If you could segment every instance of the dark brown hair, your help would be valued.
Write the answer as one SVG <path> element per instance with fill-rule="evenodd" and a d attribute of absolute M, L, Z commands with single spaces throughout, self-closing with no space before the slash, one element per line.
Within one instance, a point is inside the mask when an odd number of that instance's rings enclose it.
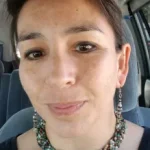
<path fill-rule="evenodd" d="M 95 0 L 98 5 L 100 9 L 100 11 L 106 18 L 108 22 L 111 26 L 114 32 L 116 43 L 116 50 L 119 51 L 120 51 L 123 44 L 122 21 L 122 13 L 120 9 L 115 0 Z M 17 26 L 17 22 L 19 14 L 23 6 L 28 0 L 6 0 L 6 4 L 8 12 L 12 17 L 11 28 L 11 40 L 14 53 L 16 54 L 15 40 L 16 42 L 18 41 Z"/>

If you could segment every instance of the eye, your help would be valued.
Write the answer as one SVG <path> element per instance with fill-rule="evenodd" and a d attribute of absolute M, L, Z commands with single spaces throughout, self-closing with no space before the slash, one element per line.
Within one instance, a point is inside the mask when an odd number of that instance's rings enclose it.
<path fill-rule="evenodd" d="M 44 52 L 40 50 L 29 50 L 29 51 L 25 53 L 25 58 L 29 60 L 37 60 L 44 56 Z"/>
<path fill-rule="evenodd" d="M 92 51 L 96 50 L 97 47 L 95 47 L 97 46 L 93 44 L 88 42 L 82 42 L 78 44 L 76 48 L 76 52 L 77 51 L 81 53 L 88 53 Z"/>

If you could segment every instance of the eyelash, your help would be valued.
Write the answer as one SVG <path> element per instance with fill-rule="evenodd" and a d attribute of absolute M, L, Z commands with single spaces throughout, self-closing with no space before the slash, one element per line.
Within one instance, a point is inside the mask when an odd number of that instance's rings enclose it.
<path fill-rule="evenodd" d="M 85 54 L 84 53 L 89 53 L 96 50 L 97 49 L 97 46 L 96 45 L 86 41 L 86 42 L 81 42 L 77 44 L 77 46 L 75 46 L 79 48 L 80 47 L 80 48 L 86 48 L 86 51 L 83 51 L 83 52 L 80 51 L 78 50 L 76 50 L 77 52 Z M 80 46 L 81 46 L 81 47 Z M 91 48 L 90 47 L 91 47 Z M 89 48 L 90 48 L 90 49 Z M 85 49 L 84 50 L 85 50 Z"/>
<path fill-rule="evenodd" d="M 76 44 L 75 49 L 76 52 L 83 54 L 89 53 L 96 50 L 97 48 L 97 46 L 96 45 L 86 41 L 82 42 L 78 42 L 80 43 Z M 38 48 L 33 48 L 35 49 L 29 50 L 26 52 L 24 57 L 26 57 L 24 58 L 32 61 L 33 60 L 38 60 L 39 58 L 44 56 L 45 55 L 42 49 Z M 84 51 L 79 51 L 82 49 Z M 36 54 L 38 57 L 35 57 Z"/>
<path fill-rule="evenodd" d="M 40 58 L 38 57 L 43 57 L 45 55 L 42 49 L 36 48 L 35 49 L 29 50 L 26 52 L 24 57 L 26 57 L 24 58 L 32 61 L 33 60 L 37 60 Z M 39 55 L 40 54 L 42 55 L 37 57 L 39 58 L 35 58 L 35 56 L 33 55 L 37 54 Z M 31 55 L 32 55 L 32 56 L 31 57 Z"/>

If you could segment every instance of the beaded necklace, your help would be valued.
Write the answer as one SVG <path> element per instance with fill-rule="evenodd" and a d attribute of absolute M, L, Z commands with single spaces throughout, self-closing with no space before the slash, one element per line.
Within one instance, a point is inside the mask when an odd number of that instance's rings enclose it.
<path fill-rule="evenodd" d="M 116 149 L 120 148 L 120 146 L 124 138 L 125 133 L 126 129 L 126 122 L 123 118 L 121 114 L 117 111 L 115 112 L 116 118 L 116 123 L 115 132 L 113 136 L 105 147 L 100 150 L 118 150 Z M 38 144 L 42 149 L 43 150 L 56 150 L 51 144 L 47 137 L 45 129 L 46 122 L 42 119 L 38 120 L 36 115 L 38 114 L 36 114 L 33 116 L 34 130 L 35 131 Z"/>

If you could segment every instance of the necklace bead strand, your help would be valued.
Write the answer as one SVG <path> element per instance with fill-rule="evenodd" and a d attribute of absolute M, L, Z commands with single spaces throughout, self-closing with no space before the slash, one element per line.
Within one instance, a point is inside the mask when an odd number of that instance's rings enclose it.
<path fill-rule="evenodd" d="M 108 143 L 104 148 L 101 149 L 104 150 L 119 150 L 117 149 L 121 147 L 120 146 L 124 138 L 127 126 L 126 128 L 126 122 L 123 118 L 121 114 L 120 115 L 119 111 L 117 111 L 115 112 L 116 118 L 116 123 L 115 132 L 113 136 Z M 37 117 L 36 113 L 33 117 L 34 131 L 36 134 L 36 136 L 38 144 L 42 149 L 43 150 L 56 150 L 51 144 L 47 137 L 45 129 L 46 122 L 42 119 L 38 120 Z"/>

